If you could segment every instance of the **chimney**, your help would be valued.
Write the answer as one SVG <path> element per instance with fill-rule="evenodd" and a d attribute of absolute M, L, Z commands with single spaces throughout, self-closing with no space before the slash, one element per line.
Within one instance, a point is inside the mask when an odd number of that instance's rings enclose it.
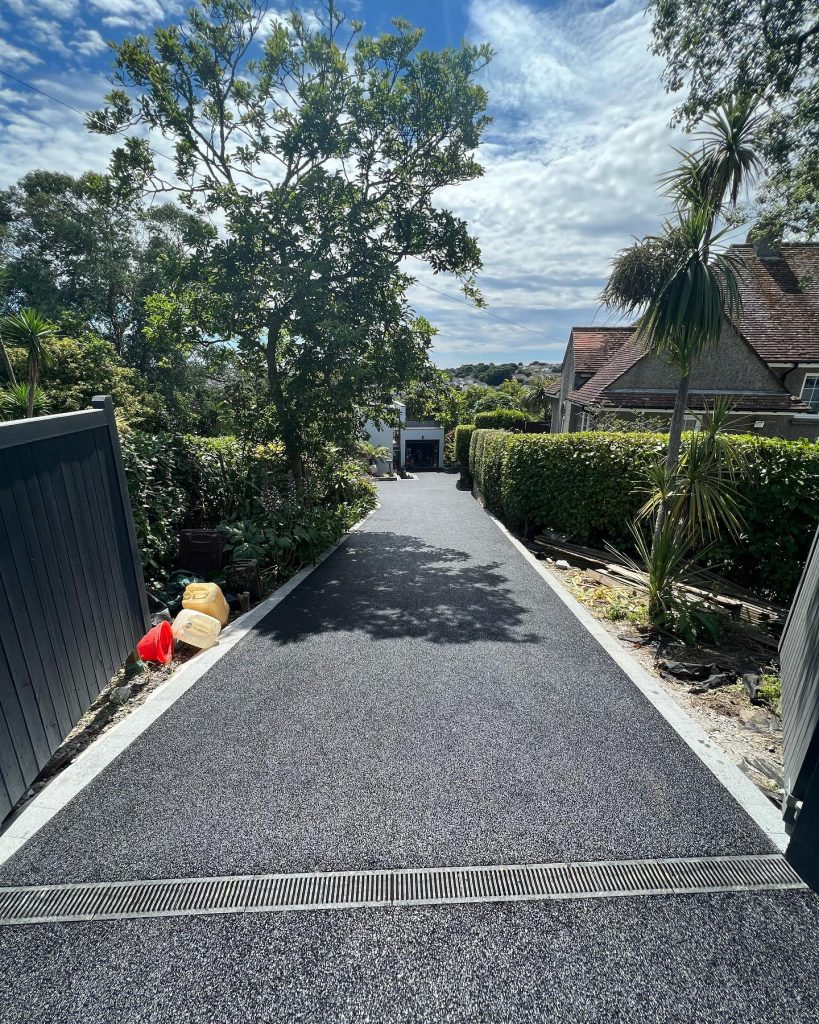
<path fill-rule="evenodd" d="M 783 257 L 779 248 L 781 240 L 771 227 L 763 225 L 756 225 L 748 234 L 746 241 L 753 245 L 756 254 L 760 260 L 779 260 Z"/>

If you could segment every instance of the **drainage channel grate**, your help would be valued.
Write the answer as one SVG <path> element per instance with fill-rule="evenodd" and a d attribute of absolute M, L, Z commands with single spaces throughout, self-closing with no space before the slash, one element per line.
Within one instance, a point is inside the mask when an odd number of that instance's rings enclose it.
<path fill-rule="evenodd" d="M 624 896 L 794 889 L 807 887 L 780 854 L 752 856 L 499 866 L 474 866 L 222 877 L 0 888 L 0 925 L 7 925 L 225 913 L 241 913 L 501 901 L 543 900 Z"/>

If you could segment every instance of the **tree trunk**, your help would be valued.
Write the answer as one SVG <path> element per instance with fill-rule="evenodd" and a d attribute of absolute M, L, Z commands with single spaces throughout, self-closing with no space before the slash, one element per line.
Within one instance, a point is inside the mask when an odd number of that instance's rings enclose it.
<path fill-rule="evenodd" d="M 665 464 L 668 477 L 673 478 L 676 474 L 678 466 L 681 444 L 681 439 L 690 385 L 690 373 L 686 373 L 680 378 L 669 430 L 669 440 Z M 658 510 L 654 528 L 654 538 L 655 542 L 663 528 L 668 510 L 667 502 L 663 502 Z"/>
<path fill-rule="evenodd" d="M 2 359 L 3 368 L 8 379 L 8 383 L 12 386 L 16 384 L 16 380 L 8 352 L 0 338 L 0 359 Z"/>
<path fill-rule="evenodd" d="M 295 480 L 300 482 L 304 473 L 304 468 L 298 431 L 292 420 L 283 391 L 278 360 L 278 344 L 281 328 L 279 323 L 272 321 L 268 323 L 266 353 L 269 392 L 278 420 L 289 468 Z"/>
<path fill-rule="evenodd" d="M 29 368 L 27 400 L 27 418 L 33 418 L 34 398 L 35 390 L 37 385 L 38 375 L 36 364 L 32 362 Z"/>

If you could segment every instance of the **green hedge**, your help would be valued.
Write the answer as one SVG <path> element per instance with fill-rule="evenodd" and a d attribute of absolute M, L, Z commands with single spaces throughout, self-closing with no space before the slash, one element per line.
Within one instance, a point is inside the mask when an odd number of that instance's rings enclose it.
<path fill-rule="evenodd" d="M 488 430 L 476 429 L 472 436 L 470 452 L 470 469 L 475 482 L 487 507 L 496 514 L 503 515 L 504 507 L 502 488 L 505 472 L 505 460 L 509 439 L 515 436 L 503 430 Z"/>
<path fill-rule="evenodd" d="M 525 411 L 518 409 L 499 409 L 475 414 L 475 427 L 481 429 L 504 429 L 508 430 L 523 429 L 530 418 Z"/>
<path fill-rule="evenodd" d="M 655 434 L 621 434 L 586 432 L 573 434 L 519 435 L 493 431 L 474 431 L 469 463 L 486 504 L 515 528 L 550 529 L 566 534 L 575 542 L 600 547 L 606 542 L 625 547 L 629 538 L 627 525 L 645 498 L 645 468 L 664 454 L 667 437 Z M 726 537 L 710 555 L 720 572 L 755 591 L 787 603 L 798 583 L 819 518 L 819 445 L 749 436 L 740 441 L 751 472 L 740 488 L 747 535 L 738 543 Z"/>
<path fill-rule="evenodd" d="M 253 522 L 265 528 L 272 524 L 262 498 L 265 493 L 279 492 L 285 505 L 292 504 L 298 521 L 311 522 L 319 509 L 332 510 L 339 525 L 349 519 L 350 508 L 374 504 L 374 488 L 361 478 L 356 466 L 332 460 L 326 466 L 313 468 L 309 508 L 290 489 L 283 447 L 279 444 L 248 445 L 233 437 L 207 438 L 187 435 L 152 434 L 126 429 L 121 430 L 121 441 L 138 542 L 142 556 L 144 573 L 149 584 L 159 583 L 173 566 L 178 547 L 179 533 L 183 528 L 212 528 L 224 522 Z"/>
<path fill-rule="evenodd" d="M 462 473 L 468 474 L 470 445 L 472 435 L 476 427 L 472 424 L 460 424 L 455 429 L 454 452 L 455 460 L 460 466 Z"/>

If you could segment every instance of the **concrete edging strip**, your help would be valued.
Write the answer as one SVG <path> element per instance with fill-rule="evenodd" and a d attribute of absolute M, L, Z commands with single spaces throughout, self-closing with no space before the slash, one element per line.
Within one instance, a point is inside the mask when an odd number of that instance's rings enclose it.
<path fill-rule="evenodd" d="M 713 742 L 710 738 L 661 687 L 657 681 L 605 630 L 585 608 L 554 579 L 535 556 L 493 515 L 484 509 L 487 515 L 555 594 L 569 609 L 675 731 L 709 769 L 760 828 L 778 850 L 784 852 L 790 842 L 782 818 L 770 802 L 720 747 Z"/>
<path fill-rule="evenodd" d="M 320 565 L 348 540 L 375 512 L 373 508 L 334 544 L 324 551 L 313 564 L 304 567 L 257 606 L 223 629 L 215 646 L 198 655 L 175 672 L 124 719 L 93 742 L 71 763 L 26 804 L 0 835 L 0 866 L 4 863 L 160 717 L 185 693 L 249 633 Z"/>

